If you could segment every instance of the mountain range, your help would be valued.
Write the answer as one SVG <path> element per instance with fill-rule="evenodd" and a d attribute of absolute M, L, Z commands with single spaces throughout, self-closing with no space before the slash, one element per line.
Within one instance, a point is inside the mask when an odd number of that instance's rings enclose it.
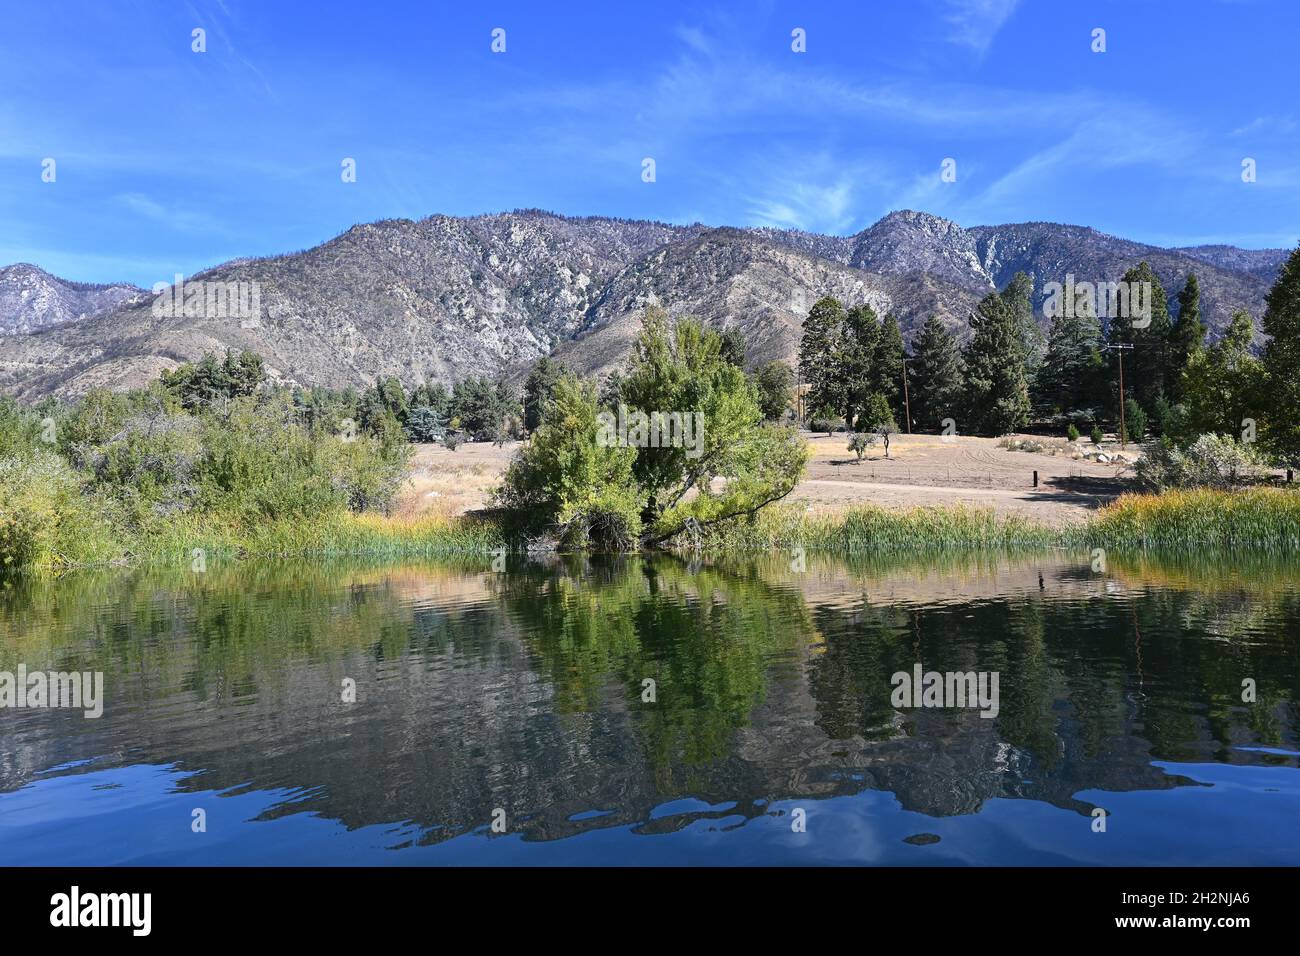
<path fill-rule="evenodd" d="M 692 315 L 717 328 L 738 327 L 747 339 L 749 363 L 794 359 L 806 311 L 824 294 L 896 314 L 907 338 L 933 313 L 962 338 L 969 334 L 967 318 L 979 299 L 1023 270 L 1034 279 L 1036 298 L 1047 281 L 1115 281 L 1140 260 L 1149 261 L 1173 301 L 1190 271 L 1201 281 L 1203 319 L 1217 336 L 1238 308 L 1261 318 L 1266 294 L 1289 249 L 1249 250 L 1220 245 L 1164 249 L 1107 235 L 1090 228 L 1041 222 L 967 228 L 925 212 L 895 211 L 855 236 L 830 236 L 791 230 L 684 225 L 522 210 L 494 215 L 388 220 L 359 225 L 312 249 L 279 256 L 231 261 L 186 278 L 186 283 L 257 283 L 258 315 L 187 315 L 154 308 L 156 295 L 129 284 L 93 285 L 67 282 L 26 264 L 0 269 L 0 387 L 23 398 L 140 386 L 165 369 L 224 349 L 251 349 L 263 355 L 273 379 L 292 384 L 360 387 L 392 374 L 410 386 L 426 380 L 452 381 L 475 374 L 518 376 L 537 357 L 549 353 L 584 375 L 606 372 L 626 357 L 645 305 L 658 303 L 675 316 Z"/>

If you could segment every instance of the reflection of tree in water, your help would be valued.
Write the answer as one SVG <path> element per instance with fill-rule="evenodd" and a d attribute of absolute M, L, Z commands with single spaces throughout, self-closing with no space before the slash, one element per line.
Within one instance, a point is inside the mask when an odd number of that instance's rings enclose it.
<path fill-rule="evenodd" d="M 1268 760 L 1228 748 L 1246 742 L 1293 746 L 1298 722 L 1297 598 L 1292 571 L 1250 569 L 1234 576 L 1149 564 L 1116 570 L 1104 580 L 1066 562 L 1029 566 L 1036 583 L 1019 591 L 1005 584 L 1007 567 L 985 559 L 813 565 L 808 576 L 784 573 L 785 562 L 721 562 L 692 567 L 665 559 L 561 559 L 489 573 L 486 562 L 402 567 L 293 562 L 210 567 L 206 575 L 160 570 L 71 575 L 63 580 L 27 579 L 1 598 L 0 666 L 104 670 L 110 698 L 103 719 L 89 722 L 65 713 L 24 714 L 12 735 L 1 718 L 0 789 L 14 789 L 55 764 L 98 756 L 96 767 L 139 762 L 172 763 L 195 773 L 189 789 L 284 788 L 295 796 L 268 815 L 313 811 L 353 826 L 414 820 L 433 841 L 485 824 L 498 806 L 532 838 L 560 837 L 586 826 L 644 821 L 652 807 L 681 796 L 738 803 L 741 816 L 761 813 L 760 800 L 888 789 L 908 808 L 938 814 L 970 812 L 991 796 L 1024 796 L 1073 807 L 1078 790 L 1169 787 L 1177 782 L 1151 766 L 1152 759 Z M 927 670 L 998 670 L 1001 675 L 1000 716 L 891 708 L 889 676 L 921 660 Z M 935 602 L 880 597 L 888 576 L 921 581 Z M 813 579 L 818 573 L 846 581 L 835 601 L 820 594 Z M 987 593 L 942 603 L 947 589 L 988 581 Z M 358 682 L 359 703 L 341 706 L 338 686 L 345 675 Z M 597 808 L 615 811 L 592 824 L 569 823 L 570 814 Z M 1240 704 L 1243 676 L 1257 679 L 1260 704 Z M 641 701 L 645 679 L 656 681 L 656 703 Z"/>

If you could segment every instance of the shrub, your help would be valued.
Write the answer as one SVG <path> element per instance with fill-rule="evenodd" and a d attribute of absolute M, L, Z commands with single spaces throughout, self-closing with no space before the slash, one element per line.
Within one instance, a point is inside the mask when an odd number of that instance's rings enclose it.
<path fill-rule="evenodd" d="M 847 448 L 855 453 L 858 461 L 862 460 L 866 452 L 876 441 L 876 436 L 872 434 L 857 432 L 850 437 Z"/>
<path fill-rule="evenodd" d="M 1103 444 L 1105 436 L 1103 431 L 1100 426 L 1093 426 L 1091 433 L 1091 439 L 1094 444 L 1099 446 Z"/>
<path fill-rule="evenodd" d="M 1141 442 L 1147 438 L 1147 414 L 1134 399 L 1130 398 L 1125 400 L 1125 439 L 1129 441 Z"/>
<path fill-rule="evenodd" d="M 1080 432 L 1077 426 L 1072 422 L 1067 426 L 1066 433 L 1068 441 L 1073 442 L 1077 442 L 1080 437 Z"/>
<path fill-rule="evenodd" d="M 1197 488 L 1230 489 L 1259 478 L 1262 463 L 1252 447 L 1228 437 L 1208 433 L 1200 436 L 1185 449 L 1180 449 L 1167 439 L 1163 439 L 1147 451 L 1134 467 L 1137 480 L 1142 487 L 1159 491 L 1168 489 Z"/>

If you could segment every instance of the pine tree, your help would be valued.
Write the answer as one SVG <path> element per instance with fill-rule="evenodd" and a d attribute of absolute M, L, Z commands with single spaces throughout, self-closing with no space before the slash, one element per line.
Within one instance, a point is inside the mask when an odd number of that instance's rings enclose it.
<path fill-rule="evenodd" d="M 970 319 L 974 335 L 965 352 L 969 413 L 975 431 L 995 435 L 1013 432 L 1028 422 L 1029 399 L 1024 368 L 1024 354 L 1015 312 L 998 293 L 990 293 L 979 305 L 977 312 Z M 959 418 L 959 425 L 966 424 Z"/>
<path fill-rule="evenodd" d="M 946 328 L 937 316 L 931 316 L 924 324 L 915 340 L 913 357 L 909 364 L 910 402 L 915 423 L 922 430 L 940 430 L 945 418 L 957 418 L 963 406 L 964 387 L 961 355 L 956 338 Z"/>
<path fill-rule="evenodd" d="M 846 316 L 842 305 L 837 299 L 827 296 L 815 303 L 802 325 L 802 336 L 799 349 L 799 367 L 802 380 L 808 387 L 808 404 L 811 409 L 831 408 L 851 422 L 852 412 L 850 397 L 845 380 L 843 361 Z"/>
<path fill-rule="evenodd" d="M 1204 347 L 1207 329 L 1200 319 L 1200 295 L 1198 279 L 1189 272 L 1184 287 L 1177 297 L 1179 307 L 1178 320 L 1172 330 L 1170 344 L 1170 372 L 1167 384 L 1170 400 L 1175 402 L 1182 401 L 1181 378 L 1193 355 Z"/>
<path fill-rule="evenodd" d="M 1180 381 L 1185 403 L 1186 427 L 1190 436 L 1207 432 L 1236 437 L 1242 432 L 1244 419 L 1255 417 L 1259 403 L 1259 387 L 1262 377 L 1260 362 L 1250 352 L 1254 334 L 1254 324 L 1248 313 L 1238 309 L 1220 340 L 1208 348 L 1195 351 Z"/>
<path fill-rule="evenodd" d="M 1283 265 L 1276 281 L 1266 298 L 1266 309 L 1263 319 L 1263 329 L 1271 338 L 1264 348 L 1262 359 L 1267 398 L 1265 425 L 1265 438 L 1271 450 L 1292 467 L 1300 466 L 1300 248 L 1296 248 Z"/>
<path fill-rule="evenodd" d="M 863 304 L 850 309 L 846 318 L 841 364 L 850 410 L 845 422 L 852 431 L 856 419 L 861 415 L 867 399 L 875 387 L 875 379 L 873 373 L 877 345 L 880 334 L 880 326 L 875 312 L 869 305 Z"/>
<path fill-rule="evenodd" d="M 1143 260 L 1138 266 L 1127 271 L 1122 280 L 1133 291 L 1129 297 L 1129 314 L 1111 317 L 1108 341 L 1130 343 L 1135 346 L 1125 357 L 1126 397 L 1132 397 L 1145 408 L 1152 408 L 1166 392 L 1172 364 L 1170 357 L 1170 340 L 1172 329 L 1165 290 L 1149 264 Z M 1150 308 L 1150 315 L 1140 317 L 1149 320 L 1142 326 L 1135 324 L 1140 318 L 1134 314 L 1139 297 L 1138 289 L 1141 283 L 1150 283 L 1149 294 L 1141 293 L 1141 301 Z"/>
<path fill-rule="evenodd" d="M 904 417 L 904 404 L 902 392 L 902 383 L 904 371 L 904 346 L 900 326 L 893 313 L 886 315 L 879 327 L 879 332 L 875 345 L 871 371 L 872 391 L 883 396 L 887 401 L 896 421 L 902 421 Z"/>
<path fill-rule="evenodd" d="M 1102 399 L 1099 390 L 1105 364 L 1101 352 L 1102 336 L 1100 322 L 1092 316 L 1074 316 L 1057 315 L 1053 320 L 1044 357 L 1034 379 L 1033 396 L 1036 407 L 1045 414 L 1063 413 L 1089 408 Z"/>
<path fill-rule="evenodd" d="M 1010 283 L 1002 290 L 1001 296 L 1008 306 L 1012 310 L 1023 352 L 1026 371 L 1031 378 L 1041 363 L 1046 345 L 1045 338 L 1035 318 L 1032 304 L 1033 290 L 1033 282 L 1025 272 L 1017 271 Z"/>

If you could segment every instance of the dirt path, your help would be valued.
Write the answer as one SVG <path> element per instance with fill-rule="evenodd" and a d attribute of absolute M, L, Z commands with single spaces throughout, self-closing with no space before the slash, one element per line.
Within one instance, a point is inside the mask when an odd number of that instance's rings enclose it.
<path fill-rule="evenodd" d="M 1085 520 L 1088 514 L 1123 490 L 1119 477 L 1128 473 L 1123 465 L 1105 464 L 1074 458 L 1063 440 L 1048 440 L 1048 451 L 1034 452 L 1003 448 L 999 440 L 961 436 L 907 435 L 893 437 L 888 460 L 878 444 L 861 463 L 847 449 L 845 436 L 805 435 L 811 449 L 807 477 L 787 499 L 820 510 L 868 503 L 890 508 L 963 504 L 972 507 L 989 507 L 1001 514 L 1026 516 L 1056 526 Z M 487 443 L 465 443 L 455 453 L 435 445 L 417 445 L 399 511 L 412 514 L 432 510 L 454 515 L 483 506 L 518 446 L 515 442 L 500 447 Z M 1039 488 L 1033 486 L 1033 472 L 1039 472 Z"/>

